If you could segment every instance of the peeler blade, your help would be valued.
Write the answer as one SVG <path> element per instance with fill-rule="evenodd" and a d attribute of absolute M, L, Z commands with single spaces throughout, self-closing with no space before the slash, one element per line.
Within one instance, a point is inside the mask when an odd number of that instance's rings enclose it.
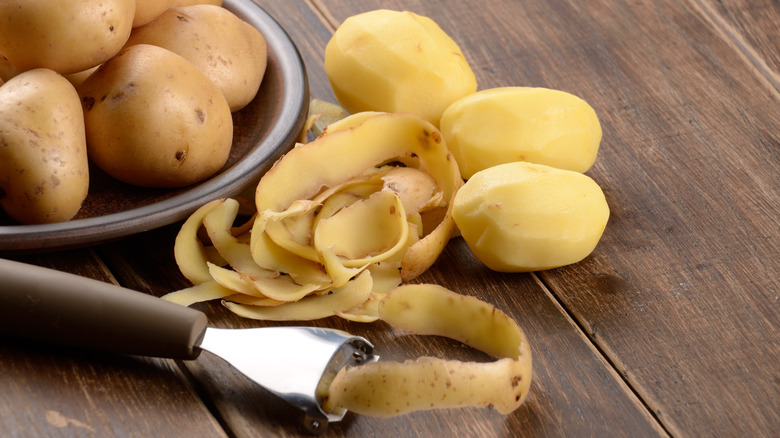
<path fill-rule="evenodd" d="M 321 406 L 322 400 L 338 371 L 347 366 L 354 366 L 378 360 L 378 356 L 373 354 L 373 345 L 365 339 L 340 330 L 314 327 L 269 327 L 249 329 L 221 329 L 208 327 L 199 348 L 218 356 L 253 381 L 303 411 L 305 418 L 304 428 L 313 433 L 323 433 L 328 423 L 342 420 L 346 412 L 326 413 Z"/>

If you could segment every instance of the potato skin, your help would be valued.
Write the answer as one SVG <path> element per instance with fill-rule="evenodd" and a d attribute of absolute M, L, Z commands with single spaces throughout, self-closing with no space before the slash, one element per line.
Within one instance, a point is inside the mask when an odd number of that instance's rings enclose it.
<path fill-rule="evenodd" d="M 189 6 L 199 4 L 208 4 L 218 6 L 222 6 L 223 2 L 222 0 L 174 0 L 170 7 Z"/>
<path fill-rule="evenodd" d="M 0 4 L 0 15 L 3 19 L 3 24 L 0 28 L 0 52 L 15 66 L 22 71 L 40 67 L 51 69 L 64 74 L 85 70 L 100 64 L 120 51 L 129 36 L 135 9 L 135 0 L 82 0 L 78 1 L 4 0 Z"/>
<path fill-rule="evenodd" d="M 134 30 L 125 47 L 137 44 L 150 44 L 165 48 L 184 57 L 192 63 L 218 86 L 227 100 L 232 112 L 238 111 L 252 101 L 259 89 L 267 66 L 267 49 L 265 40 L 259 31 L 229 11 L 219 6 L 201 4 L 197 5 L 169 9 L 151 22 Z"/>
<path fill-rule="evenodd" d="M 142 44 L 129 47 L 105 63 L 78 88 L 84 112 L 89 155 L 98 166 L 112 176 L 127 183 L 141 186 L 166 188 L 183 187 L 200 181 L 220 170 L 228 158 L 232 143 L 233 126 L 231 113 L 225 99 L 213 83 L 184 58 L 160 47 Z"/>
<path fill-rule="evenodd" d="M 89 176 L 83 115 L 78 95 L 72 85 L 64 78 L 55 72 L 47 69 L 34 69 L 15 76 L 0 87 L 0 204 L 9 216 L 24 224 L 36 224 L 66 221 L 75 216 L 87 195 L 89 183 Z"/>
<path fill-rule="evenodd" d="M 135 0 L 136 6 L 132 27 L 135 28 L 149 23 L 160 15 L 173 5 L 174 0 Z"/>

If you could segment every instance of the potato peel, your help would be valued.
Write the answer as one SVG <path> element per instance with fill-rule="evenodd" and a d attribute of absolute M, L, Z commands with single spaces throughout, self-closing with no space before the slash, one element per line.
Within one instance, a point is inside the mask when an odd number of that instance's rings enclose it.
<path fill-rule="evenodd" d="M 417 117 L 403 114 L 363 113 L 347 117 L 327 127 L 313 143 L 299 144 L 262 177 L 255 191 L 256 212 L 248 224 L 234 227 L 240 203 L 229 199 L 211 202 L 188 218 L 177 237 L 177 261 L 196 286 L 167 295 L 163 298 L 186 305 L 210 299 L 222 299 L 222 304 L 237 315 L 253 319 L 281 321 L 310 320 L 336 316 L 355 322 L 369 323 L 380 319 L 397 329 L 421 335 L 446 336 L 497 357 L 494 362 L 478 363 L 423 357 L 401 363 L 381 361 L 343 369 L 334 378 L 322 400 L 324 410 L 332 412 L 352 411 L 359 414 L 386 417 L 422 410 L 464 407 L 491 407 L 506 415 L 524 402 L 531 383 L 531 351 L 523 332 L 506 314 L 483 302 L 432 284 L 402 284 L 420 275 L 433 263 L 457 231 L 452 217 L 453 199 L 463 183 L 457 166 L 435 127 Z M 206 229 L 211 245 L 205 245 L 196 238 L 200 229 Z"/>
<path fill-rule="evenodd" d="M 521 329 L 506 314 L 475 298 L 460 295 L 439 286 L 427 284 L 402 285 L 389 293 L 379 304 L 379 318 L 396 328 L 420 334 L 447 336 L 500 357 L 497 361 L 485 363 L 464 362 L 428 357 L 403 362 L 381 361 L 343 369 L 335 377 L 323 402 L 325 411 L 334 412 L 344 409 L 360 414 L 381 417 L 389 417 L 421 410 L 466 407 L 491 407 L 503 414 L 511 413 L 521 405 L 526 398 L 531 384 L 532 368 L 530 347 Z M 464 317 L 469 317 L 469 324 L 463 324 Z"/>

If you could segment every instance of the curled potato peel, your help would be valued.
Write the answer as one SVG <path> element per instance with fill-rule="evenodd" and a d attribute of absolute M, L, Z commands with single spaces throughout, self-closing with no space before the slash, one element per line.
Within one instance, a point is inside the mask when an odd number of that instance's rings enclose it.
<path fill-rule="evenodd" d="M 531 384 L 532 366 L 530 346 L 521 329 L 506 314 L 475 298 L 463 296 L 436 285 L 425 284 L 401 285 L 389 293 L 379 304 L 379 317 L 393 327 L 421 334 L 447 336 L 499 357 L 496 361 L 487 363 L 465 362 L 426 357 L 401 363 L 379 361 L 341 370 L 331 384 L 323 403 L 324 409 L 333 412 L 344 409 L 360 414 L 386 417 L 435 408 L 476 407 L 491 407 L 503 414 L 511 413 L 525 401 Z"/>
<path fill-rule="evenodd" d="M 177 238 L 177 261 L 186 277 L 196 284 L 214 281 L 222 287 L 236 291 L 233 297 L 222 294 L 228 308 L 251 318 L 311 319 L 311 314 L 338 315 L 351 320 L 367 321 L 378 319 L 378 302 L 392 288 L 417 276 L 433 264 L 454 232 L 451 205 L 458 188 L 463 184 L 459 171 L 437 128 L 415 115 L 372 112 L 352 115 L 327 127 L 312 143 L 296 145 L 262 177 L 255 190 L 256 212 L 248 225 L 234 226 L 241 204 L 235 199 L 222 199 L 205 205 L 187 220 Z M 321 298 L 347 286 L 365 273 L 371 280 L 371 287 L 363 296 L 363 300 L 342 308 L 340 304 L 319 313 L 308 310 L 295 318 L 295 308 L 307 308 L 298 301 L 329 303 L 337 300 Z M 252 302 L 261 307 L 280 307 L 288 310 L 251 309 Z M 203 243 L 196 237 L 206 231 L 209 242 Z"/>
<path fill-rule="evenodd" d="M 262 178 L 255 192 L 256 211 L 248 225 L 234 226 L 240 210 L 238 201 L 225 199 L 206 204 L 186 221 L 177 238 L 176 260 L 196 286 L 163 297 L 184 305 L 220 298 L 224 306 L 241 317 L 277 321 L 310 320 L 335 316 L 359 323 L 381 319 L 396 328 L 420 334 L 448 336 L 499 358 L 491 363 L 462 362 L 426 357 L 404 362 L 378 362 L 342 370 L 333 380 L 326 395 L 321 393 L 324 409 L 335 412 L 346 409 L 361 414 L 384 417 L 425 409 L 488 406 L 507 414 L 523 403 L 531 383 L 531 355 L 527 340 L 512 319 L 486 303 L 433 285 L 401 284 L 419 275 L 433 263 L 455 231 L 452 215 L 453 198 L 463 183 L 457 165 L 434 127 L 414 115 L 373 113 L 355 115 L 329 126 L 314 142 L 295 147 Z M 204 229 L 209 241 L 197 240 Z"/>

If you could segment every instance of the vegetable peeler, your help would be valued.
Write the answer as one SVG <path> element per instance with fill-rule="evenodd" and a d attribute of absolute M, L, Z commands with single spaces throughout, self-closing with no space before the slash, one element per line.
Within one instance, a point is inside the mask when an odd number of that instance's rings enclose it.
<path fill-rule="evenodd" d="M 222 329 L 209 327 L 206 315 L 202 312 L 112 284 L 46 268 L 0 258 L 0 334 L 56 343 L 62 345 L 123 354 L 187 360 L 194 360 L 205 350 L 218 356 L 256 383 L 303 411 L 305 429 L 314 434 L 323 433 L 329 422 L 340 421 L 347 412 L 329 413 L 322 410 L 321 401 L 330 383 L 340 369 L 378 360 L 369 341 L 340 330 L 314 327 L 270 327 L 246 329 Z"/>

